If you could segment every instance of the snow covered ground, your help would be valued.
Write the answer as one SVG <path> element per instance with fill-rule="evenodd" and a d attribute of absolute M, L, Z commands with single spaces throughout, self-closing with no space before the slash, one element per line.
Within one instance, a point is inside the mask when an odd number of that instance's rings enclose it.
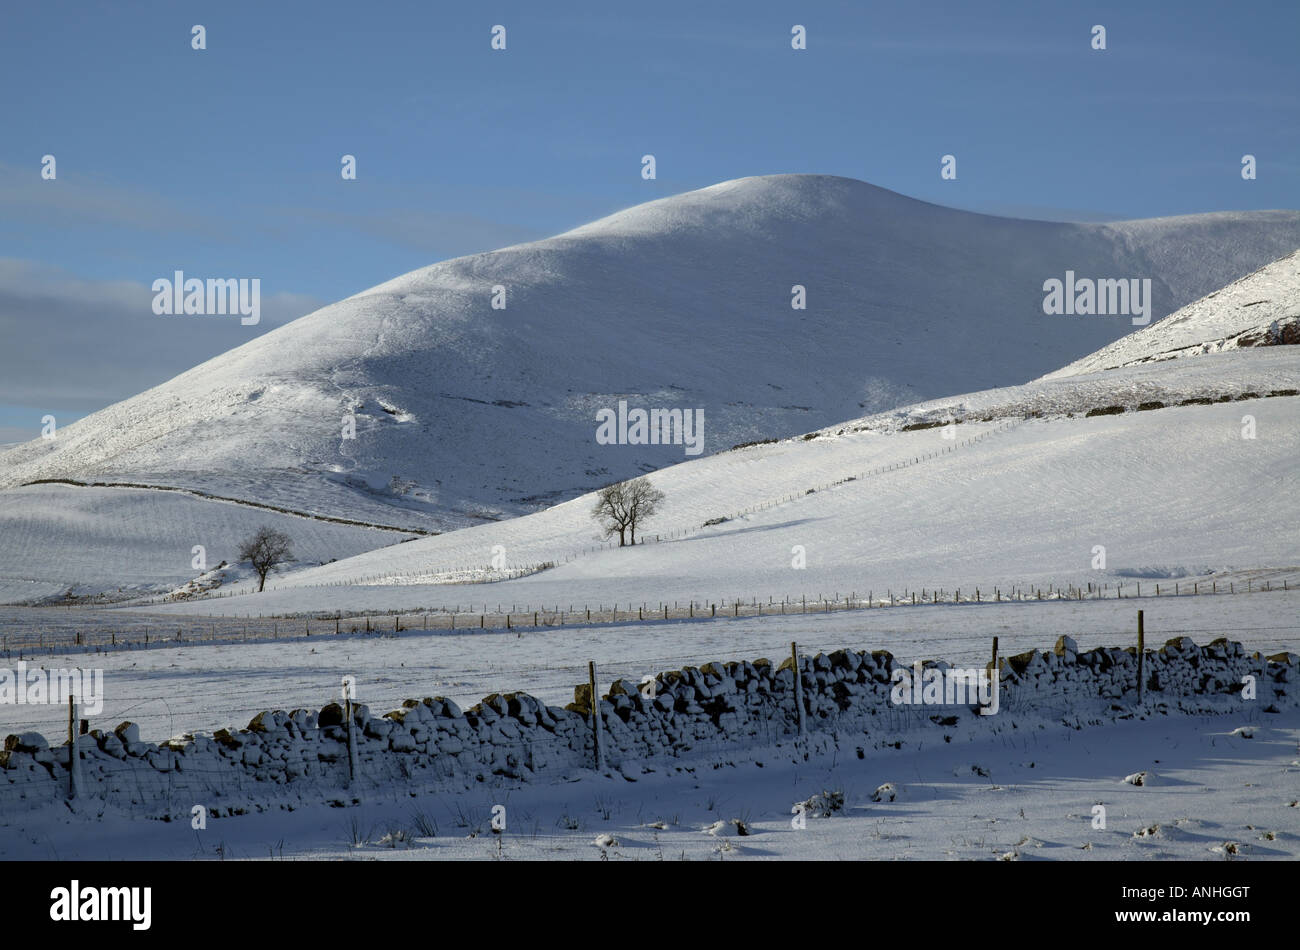
<path fill-rule="evenodd" d="M 850 747 L 802 758 L 792 745 L 728 755 L 716 761 L 673 762 L 630 782 L 621 775 L 575 774 L 569 782 L 381 795 L 343 809 L 319 804 L 209 819 L 205 829 L 89 809 L 74 815 L 62 804 L 25 815 L 0 836 L 0 859 L 130 859 L 595 860 L 638 861 L 807 859 L 1054 860 L 1267 860 L 1300 858 L 1300 717 L 1291 713 L 1248 725 L 1246 716 L 1189 717 L 1122 722 L 1104 728 L 1028 730 L 981 740 L 946 743 L 936 736 L 857 755 Z M 792 806 L 827 792 L 843 796 L 843 807 L 827 817 L 806 816 L 801 828 Z M 503 806 L 504 833 L 492 833 L 493 806 Z M 1148 771 L 1151 783 L 1136 787 L 1124 779 Z M 893 800 L 876 790 L 893 785 Z"/>
<path fill-rule="evenodd" d="M 30 668 L 82 666 L 104 670 L 105 706 L 91 727 L 111 728 L 128 719 L 140 725 L 143 739 L 158 742 L 180 732 L 242 726 L 266 708 L 318 708 L 337 695 L 342 676 L 356 676 L 359 699 L 380 711 L 399 707 L 404 699 L 442 694 L 466 708 L 492 693 L 523 690 L 555 706 L 572 701 L 574 685 L 586 681 L 588 661 L 594 661 L 602 688 L 620 676 L 637 681 L 662 670 L 731 659 L 782 658 L 795 640 L 807 654 L 838 649 L 888 650 L 903 661 L 941 658 L 956 664 L 983 665 L 989 659 L 993 637 L 998 637 L 1001 656 L 1049 647 L 1061 633 L 1074 637 L 1082 648 L 1136 644 L 1136 611 L 1144 610 L 1147 644 L 1154 647 L 1183 634 L 1202 644 L 1225 635 L 1267 655 L 1300 649 L 1300 593 L 1293 575 L 1290 589 L 1241 595 L 948 605 L 709 620 L 587 625 L 505 631 L 478 630 L 326 635 L 261 642 L 239 642 L 239 624 L 225 626 L 232 642 L 213 644 L 166 644 L 166 617 L 135 613 L 131 621 L 153 623 L 154 639 L 149 649 L 46 653 L 29 644 L 22 654 Z M 63 629 L 85 632 L 114 622 L 116 611 L 9 611 L 0 612 L 0 621 L 8 631 L 43 624 L 48 638 Z M 0 734 L 34 730 L 53 737 L 67 726 L 63 707 L 0 705 Z M 13 650 L 0 664 L 14 665 L 19 655 Z"/>

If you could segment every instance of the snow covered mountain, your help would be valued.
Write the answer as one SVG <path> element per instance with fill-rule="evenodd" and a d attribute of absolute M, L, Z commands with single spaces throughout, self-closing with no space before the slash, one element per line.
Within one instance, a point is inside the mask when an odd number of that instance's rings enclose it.
<path fill-rule="evenodd" d="M 331 305 L 61 430 L 56 441 L 29 442 L 0 455 L 0 490 L 46 478 L 183 487 L 305 512 L 394 526 L 445 529 L 498 520 L 573 498 L 603 483 L 682 461 L 683 445 L 602 445 L 595 438 L 597 410 L 618 407 L 702 410 L 705 454 L 750 440 L 808 432 L 847 418 L 921 400 L 1023 382 L 1132 331 L 1130 316 L 1048 316 L 1043 309 L 1044 281 L 1065 276 L 1151 280 L 1151 318 L 1159 317 L 1300 247 L 1300 212 L 1227 213 L 1108 224 L 1059 224 L 998 218 L 940 208 L 851 179 L 797 175 L 741 179 L 632 208 L 554 238 L 436 264 Z M 806 309 L 791 308 L 795 284 L 806 291 Z M 355 440 L 342 437 L 349 417 L 355 420 Z"/>

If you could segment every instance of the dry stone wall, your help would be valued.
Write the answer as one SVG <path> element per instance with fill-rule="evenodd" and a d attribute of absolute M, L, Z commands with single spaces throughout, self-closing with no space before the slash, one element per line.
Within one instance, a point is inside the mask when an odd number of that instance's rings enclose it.
<path fill-rule="evenodd" d="M 79 737 L 80 807 L 86 802 L 167 819 L 185 818 L 197 802 L 215 816 L 309 802 L 351 803 L 368 794 L 434 791 L 469 784 L 557 780 L 595 766 L 590 689 L 583 684 L 568 707 L 549 706 L 523 692 L 490 695 L 465 711 L 446 698 L 407 700 L 401 708 L 376 717 L 364 704 L 353 707 L 357 778 L 352 780 L 344 709 L 334 702 L 319 710 L 269 710 L 258 714 L 244 729 L 222 729 L 211 735 L 188 734 L 157 744 L 143 742 L 133 723 Z M 999 659 L 999 711 L 986 717 L 969 705 L 899 705 L 890 700 L 896 670 L 913 671 L 888 653 L 841 650 L 800 659 L 807 742 L 818 749 L 834 743 L 859 755 L 894 744 L 909 730 L 942 730 L 946 738 L 973 738 L 1006 729 L 1094 725 L 1127 718 L 1185 714 L 1280 713 L 1298 705 L 1293 683 L 1300 657 L 1287 653 L 1265 658 L 1223 638 L 1203 647 L 1183 636 L 1144 656 L 1145 697 L 1138 703 L 1136 649 L 1100 648 L 1080 653 L 1071 637 L 1061 637 L 1053 649 Z M 617 680 L 598 704 L 605 765 L 632 781 L 645 770 L 691 759 L 718 759 L 733 751 L 787 745 L 799 737 L 793 664 L 789 657 L 777 665 L 768 660 L 717 662 L 658 674 L 651 697 L 635 682 Z M 68 745 L 54 747 L 37 732 L 7 736 L 0 757 L 0 812 L 14 812 L 62 801 L 68 795 Z M 1254 698 L 1242 691 L 1247 677 L 1254 677 Z M 944 662 L 926 661 L 924 669 L 948 669 Z"/>

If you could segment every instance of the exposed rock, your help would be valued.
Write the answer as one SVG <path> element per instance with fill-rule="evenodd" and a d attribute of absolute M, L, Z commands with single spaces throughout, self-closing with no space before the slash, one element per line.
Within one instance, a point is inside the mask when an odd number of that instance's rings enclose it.
<path fill-rule="evenodd" d="M 877 803 L 886 802 L 894 802 L 898 796 L 898 790 L 893 783 L 884 783 L 877 788 L 872 796 L 872 801 Z"/>
<path fill-rule="evenodd" d="M 124 721 L 114 728 L 114 732 L 123 743 L 128 745 L 140 742 L 139 729 L 138 725 L 129 721 Z"/>
<path fill-rule="evenodd" d="M 1079 652 L 1076 641 L 1073 638 L 1063 635 L 1058 638 L 1054 647 L 1054 655 L 1065 658 L 1072 663 Z"/>
<path fill-rule="evenodd" d="M 44 736 L 36 732 L 25 732 L 18 734 L 11 734 L 6 737 L 4 747 L 5 751 L 18 751 L 31 753 L 49 750 L 49 745 Z"/>

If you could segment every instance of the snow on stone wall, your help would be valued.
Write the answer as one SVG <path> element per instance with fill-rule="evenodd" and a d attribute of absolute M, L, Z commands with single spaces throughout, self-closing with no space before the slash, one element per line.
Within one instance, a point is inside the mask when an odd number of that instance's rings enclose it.
<path fill-rule="evenodd" d="M 400 709 L 375 718 L 364 704 L 354 708 L 358 779 L 350 783 L 346 723 L 338 703 L 319 710 L 262 711 L 243 729 L 180 736 L 156 745 L 142 742 L 133 723 L 79 737 L 81 800 L 168 819 L 187 818 L 196 803 L 215 816 L 311 801 L 347 804 L 369 794 L 419 793 L 455 786 L 558 780 L 595 766 L 589 690 L 584 683 L 566 708 L 548 706 L 524 693 L 493 694 L 465 712 L 445 698 L 408 699 Z M 1101 648 L 1080 653 L 1070 637 L 1061 637 L 1053 650 L 999 658 L 999 711 L 983 716 L 971 705 L 897 705 L 891 699 L 894 670 L 905 668 L 886 652 L 837 651 L 801 659 L 807 740 L 814 748 L 879 749 L 917 731 L 969 739 L 1011 729 L 1093 725 L 1128 718 L 1178 714 L 1276 713 L 1298 704 L 1291 682 L 1300 660 L 1294 653 L 1265 658 L 1223 638 L 1200 648 L 1188 637 L 1177 638 L 1145 656 L 1146 696 L 1138 704 L 1136 649 Z M 793 667 L 789 657 L 777 666 L 766 660 L 706 664 L 658 674 L 651 699 L 633 682 L 617 680 L 599 704 L 605 767 L 633 781 L 646 770 L 685 760 L 717 760 L 729 751 L 787 745 L 798 737 Z M 0 812 L 40 807 L 68 796 L 68 746 L 53 747 L 37 732 L 7 736 L 0 757 Z M 1246 676 L 1254 676 L 1254 699 L 1242 693 Z M 948 664 L 927 660 L 925 668 L 945 670 Z"/>

